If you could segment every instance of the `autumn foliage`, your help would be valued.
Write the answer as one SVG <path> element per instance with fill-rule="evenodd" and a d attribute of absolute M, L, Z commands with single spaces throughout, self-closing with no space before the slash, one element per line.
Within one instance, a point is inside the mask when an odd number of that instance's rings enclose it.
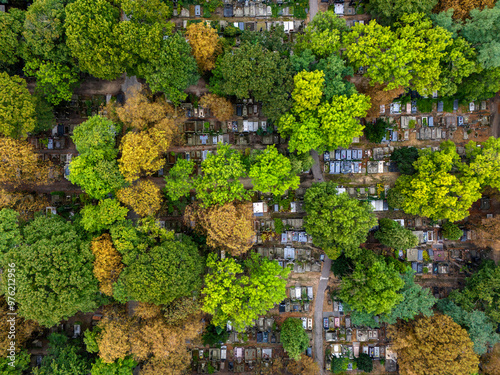
<path fill-rule="evenodd" d="M 186 36 L 192 49 L 192 52 L 201 71 L 207 71 L 212 70 L 215 66 L 215 60 L 220 49 L 219 44 L 219 38 L 216 30 L 202 23 L 192 23 L 187 28 Z"/>
<path fill-rule="evenodd" d="M 106 363 L 111 363 L 120 358 L 131 356 L 137 361 L 147 361 L 140 374 L 164 374 L 179 375 L 184 373 L 190 363 L 187 340 L 191 342 L 198 337 L 203 325 L 199 315 L 192 315 L 176 324 L 170 324 L 160 313 L 159 309 L 154 309 L 157 314 L 139 314 L 143 317 L 130 316 L 119 307 L 114 310 L 110 309 L 105 313 L 105 317 L 99 322 L 98 327 L 101 331 L 97 339 L 99 355 Z"/>
<path fill-rule="evenodd" d="M 234 110 L 231 102 L 223 97 L 212 94 L 206 94 L 199 100 L 199 105 L 203 107 L 208 107 L 215 118 L 216 117 L 219 121 L 226 121 L 230 119 L 234 114 Z"/>
<path fill-rule="evenodd" d="M 124 266 L 121 262 L 122 257 L 113 246 L 110 235 L 108 234 L 104 234 L 92 241 L 91 249 L 95 257 L 93 272 L 99 282 L 99 288 L 101 292 L 111 297 L 113 293 L 113 283 L 116 282 Z"/>
<path fill-rule="evenodd" d="M 391 348 L 397 352 L 400 374 L 405 375 L 450 374 L 457 375 L 469 375 L 478 372 L 479 359 L 473 350 L 473 344 L 466 330 L 462 328 L 447 315 L 435 315 L 430 317 L 421 317 L 408 323 L 402 323 L 389 327 L 389 335 L 392 340 Z"/>
<path fill-rule="evenodd" d="M 161 207 L 161 201 L 162 201 L 160 189 L 152 182 L 148 180 L 143 180 L 133 186 L 122 189 L 117 192 L 117 198 L 124 204 L 132 208 L 139 216 L 148 216 L 156 214 Z"/>
<path fill-rule="evenodd" d="M 0 153 L 1 157 L 0 168 L 0 184 L 9 184 L 15 187 L 24 184 L 42 184 L 48 181 L 49 174 L 49 165 L 39 160 L 38 156 L 34 151 L 32 146 L 28 143 L 24 141 L 7 138 L 0 138 Z"/>
<path fill-rule="evenodd" d="M 438 4 L 434 10 L 436 13 L 448 10 L 450 8 L 454 10 L 453 17 L 455 19 L 459 19 L 464 20 L 469 18 L 469 14 L 471 10 L 476 9 L 484 10 L 487 7 L 492 9 L 495 4 L 497 0 L 440 0 Z"/>
<path fill-rule="evenodd" d="M 189 225 L 190 221 L 195 223 L 196 228 L 207 235 L 207 244 L 212 247 L 227 250 L 234 256 L 240 255 L 249 250 L 252 246 L 255 233 L 253 229 L 253 214 L 251 205 L 247 203 L 238 203 L 230 202 L 221 206 L 217 205 L 206 208 L 202 208 L 195 204 L 187 207 L 185 213 L 185 220 Z"/>
<path fill-rule="evenodd" d="M 45 209 L 49 204 L 49 202 L 45 196 L 40 194 L 41 195 L 30 194 L 19 192 L 9 192 L 3 189 L 0 189 L 0 209 L 5 208 L 10 208 L 16 211 L 20 214 L 19 219 L 25 221 L 33 219 L 34 213 Z"/>

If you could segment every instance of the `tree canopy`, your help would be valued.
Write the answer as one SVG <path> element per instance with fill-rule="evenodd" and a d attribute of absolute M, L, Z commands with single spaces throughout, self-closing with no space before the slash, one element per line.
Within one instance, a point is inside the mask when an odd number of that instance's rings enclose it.
<path fill-rule="evenodd" d="M 414 247 L 418 245 L 418 239 L 410 230 L 403 227 L 397 222 L 391 219 L 381 218 L 379 222 L 380 229 L 375 233 L 375 238 L 379 240 L 383 244 L 387 246 L 396 250 L 406 250 L 410 248 Z"/>
<path fill-rule="evenodd" d="M 329 182 L 316 184 L 307 190 L 304 198 L 305 208 L 307 215 L 304 220 L 305 229 L 313 238 L 314 245 L 322 248 L 329 257 L 333 259 L 337 258 L 343 249 L 347 256 L 354 257 L 360 253 L 359 248 L 360 244 L 366 241 L 369 230 L 376 225 L 377 221 L 369 205 L 358 200 L 349 197 L 346 193 L 338 194 L 336 184 Z"/>
<path fill-rule="evenodd" d="M 13 138 L 26 138 L 29 132 L 33 131 L 35 127 L 36 121 L 35 105 L 32 97 L 27 88 L 26 81 L 18 76 L 10 76 L 4 72 L 0 72 L 0 134 Z"/>
<path fill-rule="evenodd" d="M 23 229 L 23 244 L 8 254 L 8 262 L 16 264 L 16 280 L 17 288 L 16 299 L 19 303 L 19 314 L 25 318 L 35 320 L 41 325 L 50 327 L 80 311 L 85 312 L 93 311 L 96 307 L 97 282 L 92 273 L 92 264 L 93 256 L 87 243 L 83 242 L 80 235 L 72 224 L 56 216 L 47 217 L 42 216 L 36 218 Z"/>
<path fill-rule="evenodd" d="M 401 373 L 410 373 L 418 375 L 422 375 L 430 373 L 450 375 L 468 375 L 478 372 L 479 359 L 473 350 L 473 345 L 466 331 L 462 328 L 449 317 L 445 315 L 436 314 L 430 317 L 420 317 L 409 323 L 405 323 L 395 326 L 390 326 L 388 335 L 392 341 L 391 348 L 397 352 L 399 368 Z"/>
<path fill-rule="evenodd" d="M 459 157 L 454 144 L 450 140 L 440 144 L 440 150 L 434 152 L 429 149 L 420 150 L 418 160 L 412 164 L 417 172 L 411 176 L 404 175 L 398 178 L 395 189 L 400 193 L 403 199 L 401 207 L 406 213 L 428 217 L 435 220 L 442 219 L 447 219 L 453 222 L 463 219 L 468 215 L 470 206 L 481 197 L 479 181 L 473 177 L 456 175 L 451 173 L 454 166 L 458 163 Z"/>
<path fill-rule="evenodd" d="M 377 259 L 372 262 L 358 262 L 355 266 L 354 271 L 349 275 L 343 277 L 340 294 L 340 298 L 356 310 L 376 315 L 381 314 L 388 314 L 398 303 L 402 302 L 404 298 L 398 291 L 404 287 L 404 282 L 399 276 L 392 263 L 388 264 L 382 259 Z"/>
<path fill-rule="evenodd" d="M 244 267 L 237 263 L 234 258 L 227 257 L 222 260 L 218 260 L 216 254 L 210 254 L 207 261 L 207 265 L 211 270 L 205 277 L 205 288 L 201 291 L 204 295 L 203 311 L 213 315 L 212 324 L 219 326 L 225 325 L 229 320 L 236 330 L 240 330 L 252 323 L 252 321 L 286 297 L 285 289 L 287 280 L 290 270 L 287 268 L 283 269 L 276 261 L 270 261 L 266 258 L 262 258 L 256 253 L 252 253 L 251 257 L 244 263 Z"/>
<path fill-rule="evenodd" d="M 368 13 L 381 20 L 385 25 L 390 25 L 396 21 L 405 14 L 418 13 L 430 14 L 438 2 L 438 0 L 392 0 L 388 1 L 380 0 L 371 0 L 368 5 L 367 8 Z"/>
<path fill-rule="evenodd" d="M 500 337 L 496 332 L 496 325 L 482 311 L 474 310 L 470 312 L 464 310 L 448 299 L 440 299 L 437 305 L 438 310 L 452 318 L 454 322 L 466 329 L 474 345 L 474 352 L 479 355 L 486 354 L 488 349 L 491 348 L 500 341 Z"/>
<path fill-rule="evenodd" d="M 96 205 L 87 204 L 81 211 L 82 216 L 81 223 L 87 232 L 99 232 L 110 227 L 113 223 L 117 222 L 124 221 L 128 211 L 127 207 L 120 206 L 119 200 L 113 199 L 106 199 L 98 201 L 100 202 Z"/>
<path fill-rule="evenodd" d="M 194 58 L 191 53 L 191 47 L 182 35 L 178 32 L 164 39 L 158 55 L 150 62 L 139 67 L 140 74 L 145 77 L 147 82 L 153 93 L 158 92 L 163 92 L 166 98 L 177 104 L 186 99 L 187 95 L 184 91 L 188 86 L 195 84 L 198 80 L 197 66 Z"/>
<path fill-rule="evenodd" d="M 131 300 L 152 303 L 159 305 L 169 303 L 180 297 L 186 296 L 200 288 L 201 284 L 200 276 L 204 268 L 204 263 L 195 244 L 186 238 L 182 241 L 166 240 L 150 248 L 145 252 L 138 255 L 136 259 L 129 263 L 120 275 L 120 279 L 124 283 L 127 294 Z"/>
<path fill-rule="evenodd" d="M 222 204 L 236 200 L 245 200 L 250 196 L 239 179 L 246 176 L 246 169 L 242 161 L 241 154 L 236 150 L 231 149 L 229 145 L 224 146 L 218 146 L 216 154 L 210 153 L 207 157 L 201 164 L 203 175 L 197 179 L 195 183 L 197 198 L 201 200 L 203 206 L 208 207 L 215 204 L 224 205 Z"/>
<path fill-rule="evenodd" d="M 281 327 L 281 331 L 280 340 L 286 352 L 288 353 L 289 357 L 297 361 L 300 359 L 302 353 L 306 350 L 309 345 L 309 338 L 304 328 L 303 328 L 301 320 L 298 318 L 287 318 L 283 323 Z"/>
<path fill-rule="evenodd" d="M 400 275 L 405 284 L 399 291 L 403 298 L 402 301 L 395 305 L 391 312 L 383 316 L 381 319 L 389 324 L 395 324 L 398 319 L 408 321 L 420 314 L 424 316 L 433 316 L 433 306 L 436 304 L 437 300 L 431 293 L 430 288 L 424 288 L 414 282 L 414 273 L 411 269 Z"/>
<path fill-rule="evenodd" d="M 210 84 L 210 90 L 217 95 L 233 95 L 240 99 L 251 97 L 263 103 L 263 110 L 264 114 L 274 120 L 289 109 L 289 102 L 288 98 L 292 88 L 290 60 L 282 57 L 278 54 L 268 50 L 259 45 L 253 45 L 247 42 L 242 44 L 238 49 L 226 51 L 217 61 Z"/>
<path fill-rule="evenodd" d="M 293 174 L 291 162 L 287 157 L 279 153 L 275 146 L 268 146 L 263 152 L 255 154 L 255 162 L 250 166 L 249 176 L 252 180 L 254 190 L 279 196 L 283 195 L 288 189 L 293 190 L 297 189 L 300 183 L 300 176 Z"/>

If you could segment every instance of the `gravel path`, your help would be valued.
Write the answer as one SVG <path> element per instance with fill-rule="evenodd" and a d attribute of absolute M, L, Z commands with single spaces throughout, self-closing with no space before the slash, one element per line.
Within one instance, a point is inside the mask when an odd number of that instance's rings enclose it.
<path fill-rule="evenodd" d="M 318 11 L 318 0 L 309 0 L 309 22 L 312 21 L 312 20 Z"/>
<path fill-rule="evenodd" d="M 323 307 L 325 292 L 328 282 L 331 266 L 331 261 L 325 254 L 325 259 L 322 270 L 320 280 L 316 294 L 314 316 L 314 332 L 313 330 L 314 354 L 315 358 L 321 370 L 321 374 L 326 373 L 323 369 L 324 365 L 323 332 Z"/>

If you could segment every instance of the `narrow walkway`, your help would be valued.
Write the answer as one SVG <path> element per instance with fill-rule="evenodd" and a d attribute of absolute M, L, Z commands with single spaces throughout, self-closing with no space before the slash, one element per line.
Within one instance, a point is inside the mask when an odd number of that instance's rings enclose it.
<path fill-rule="evenodd" d="M 314 17 L 318 11 L 318 0 L 309 0 L 309 22 L 313 20 Z"/>
<path fill-rule="evenodd" d="M 311 149 L 310 154 L 314 160 L 314 165 L 312 166 L 312 170 L 315 182 L 324 182 L 323 174 L 322 173 L 319 160 L 319 156 L 316 150 L 312 150 Z"/>
<path fill-rule="evenodd" d="M 313 333 L 314 351 L 314 357 L 320 368 L 320 373 L 323 374 L 324 360 L 323 335 L 323 308 L 325 291 L 327 286 L 331 267 L 331 260 L 325 254 L 325 260 L 324 262 L 320 280 L 316 294 L 314 316 L 314 329 Z"/>

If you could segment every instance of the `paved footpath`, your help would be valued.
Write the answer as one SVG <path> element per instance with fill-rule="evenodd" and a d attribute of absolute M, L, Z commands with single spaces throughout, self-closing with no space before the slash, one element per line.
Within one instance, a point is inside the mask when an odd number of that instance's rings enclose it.
<path fill-rule="evenodd" d="M 313 21 L 312 20 L 318 11 L 318 0 L 309 0 L 309 21 Z"/>
<path fill-rule="evenodd" d="M 314 316 L 314 329 L 313 333 L 314 351 L 314 356 L 320 368 L 321 374 L 323 374 L 324 360 L 323 335 L 323 307 L 325 292 L 328 282 L 331 266 L 331 260 L 325 254 L 325 259 L 322 270 L 320 280 L 316 294 Z"/>

